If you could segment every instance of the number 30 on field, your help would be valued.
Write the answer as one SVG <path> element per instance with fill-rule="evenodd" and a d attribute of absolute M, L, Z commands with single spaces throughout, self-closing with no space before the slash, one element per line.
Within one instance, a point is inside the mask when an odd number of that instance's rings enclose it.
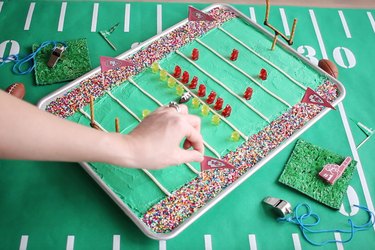
<path fill-rule="evenodd" d="M 20 47 L 18 42 L 13 40 L 7 40 L 0 43 L 0 63 L 4 61 L 1 58 L 6 58 L 11 55 L 18 55 L 20 50 Z M 6 49 L 8 45 L 9 42 L 10 44 L 10 46 L 9 55 L 5 55 Z M 11 61 L 9 60 L 5 61 L 7 62 Z"/>

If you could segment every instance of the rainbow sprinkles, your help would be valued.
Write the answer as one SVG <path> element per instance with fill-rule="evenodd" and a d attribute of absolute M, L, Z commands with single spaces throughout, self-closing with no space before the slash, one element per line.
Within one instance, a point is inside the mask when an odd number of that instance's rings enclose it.
<path fill-rule="evenodd" d="M 213 157 L 220 158 L 233 165 L 236 169 L 219 169 L 200 172 L 196 164 L 188 164 L 159 171 L 131 170 L 98 163 L 89 163 L 91 168 L 151 231 L 158 233 L 166 233 L 171 232 L 242 176 L 320 113 L 325 107 L 300 102 L 307 88 L 311 88 L 328 102 L 333 103 L 340 95 L 339 88 L 326 77 L 281 47 L 273 52 L 269 49 L 272 39 L 249 24 L 228 7 L 215 7 L 207 13 L 216 20 L 210 22 L 200 21 L 189 21 L 149 43 L 125 59 L 132 62 L 133 66 L 107 71 L 80 82 L 76 87 L 47 105 L 46 110 L 58 116 L 86 125 L 90 120 L 88 109 L 90 97 L 94 95 L 97 112 L 95 122 L 104 131 L 108 131 L 113 127 L 114 113 L 118 114 L 126 126 L 120 133 L 129 133 L 141 120 L 145 110 L 154 109 L 178 98 L 181 93 L 189 92 L 196 101 L 195 104 L 188 103 L 189 111 L 202 117 L 202 132 L 205 142 L 206 153 Z M 199 84 L 204 84 L 208 93 L 214 90 L 233 110 L 231 116 L 225 116 L 222 110 L 207 104 L 207 97 L 200 96 L 196 89 L 183 82 L 173 71 L 177 64 L 192 76 L 197 76 Z M 250 100 L 244 98 L 243 93 L 248 86 L 255 90 Z M 265 67 L 269 73 L 266 81 L 258 78 L 259 71 Z M 238 59 L 234 61 L 229 59 L 230 52 L 235 48 L 240 51 Z M 198 60 L 192 60 L 191 51 L 198 47 L 200 55 Z M 230 139 L 233 132 L 237 133 L 238 137 Z M 210 121 L 214 116 L 216 120 L 215 126 Z"/>

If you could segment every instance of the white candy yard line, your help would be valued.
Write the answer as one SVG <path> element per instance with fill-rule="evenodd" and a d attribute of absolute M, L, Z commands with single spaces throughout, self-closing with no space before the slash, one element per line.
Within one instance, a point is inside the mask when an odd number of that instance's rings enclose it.
<path fill-rule="evenodd" d="M 161 33 L 162 31 L 162 6 L 163 5 L 159 4 L 157 6 L 157 34 Z"/>
<path fill-rule="evenodd" d="M 367 206 L 370 211 L 375 212 L 374 207 L 372 200 L 367 183 L 363 169 L 359 156 L 354 140 L 348 121 L 346 113 L 344 107 L 342 103 L 339 103 L 338 105 L 343 124 L 348 138 L 349 143 L 353 156 L 354 160 L 358 161 L 357 162 L 357 170 L 360 180 L 364 194 Z M 375 231 L 375 223 L 373 227 Z"/>
<path fill-rule="evenodd" d="M 67 238 L 66 250 L 74 250 L 74 244 L 75 236 L 73 235 L 69 235 Z"/>
<path fill-rule="evenodd" d="M 129 32 L 130 30 L 130 17 L 131 5 L 129 4 L 125 4 L 125 8 L 124 23 L 124 32 Z"/>
<path fill-rule="evenodd" d="M 167 250 L 167 248 L 166 241 L 164 240 L 160 240 L 159 243 L 159 250 Z"/>
<path fill-rule="evenodd" d="M 116 250 L 120 250 L 120 235 L 113 235 L 113 248 L 111 249 Z"/>
<path fill-rule="evenodd" d="M 345 33 L 347 38 L 352 38 L 351 35 L 351 33 L 348 26 L 346 19 L 341 9 L 340 11 L 339 9 L 338 13 L 340 17 Z"/>
<path fill-rule="evenodd" d="M 97 26 L 98 11 L 99 9 L 99 3 L 94 3 L 93 7 L 92 22 L 91 28 L 91 32 L 96 32 Z"/>
<path fill-rule="evenodd" d="M 27 16 L 25 23 L 24 30 L 29 30 L 30 28 L 30 26 L 34 10 L 35 6 L 35 2 L 31 2 L 29 8 Z"/>
<path fill-rule="evenodd" d="M 341 236 L 341 234 L 336 232 L 335 231 L 334 236 L 336 241 L 342 241 Z M 343 244 L 341 242 L 337 242 L 336 244 L 337 248 L 337 250 L 344 250 Z"/>
<path fill-rule="evenodd" d="M 319 45 L 322 55 L 323 59 L 328 59 L 328 58 L 324 43 L 323 42 L 320 30 L 316 19 L 314 11 L 310 9 L 309 11 L 313 26 L 318 40 Z"/>
<path fill-rule="evenodd" d="M 283 25 L 285 33 L 286 36 L 290 36 L 290 31 L 289 26 L 287 20 L 287 19 L 284 8 L 281 8 L 279 9 Z"/>
<path fill-rule="evenodd" d="M 375 34 L 375 22 L 371 12 L 367 12 L 367 15 L 371 24 L 372 28 Z"/>
<path fill-rule="evenodd" d="M 63 31 L 64 23 L 65 16 L 67 4 L 67 2 L 62 2 L 60 14 L 58 26 L 58 32 L 62 32 Z"/>
<path fill-rule="evenodd" d="M 205 246 L 205 250 L 212 250 L 212 244 L 211 235 L 204 235 Z"/>
<path fill-rule="evenodd" d="M 1 13 L 3 5 L 3 1 L 0 1 L 0 13 Z"/>
<path fill-rule="evenodd" d="M 256 17 L 256 16 L 255 12 L 254 7 L 249 7 L 250 17 L 250 19 L 256 23 L 257 22 Z"/>
<path fill-rule="evenodd" d="M 357 169 L 364 194 L 366 202 L 368 209 L 374 212 L 374 207 L 369 190 L 365 176 L 354 140 L 348 121 L 346 113 L 343 104 L 339 102 L 338 106 L 340 114 L 342 120 L 352 153 L 353 157 L 357 162 Z M 319 28 L 313 10 L 309 10 L 310 14 L 314 27 L 317 38 L 323 55 L 325 54 L 327 56 L 325 48 Z M 375 223 L 373 227 L 375 231 Z"/>
<path fill-rule="evenodd" d="M 30 236 L 26 235 L 22 235 L 21 238 L 20 243 L 19 250 L 25 250 L 27 249 L 28 241 L 28 237 Z"/>
<path fill-rule="evenodd" d="M 257 250 L 257 247 L 256 238 L 255 234 L 251 234 L 247 237 L 249 237 L 249 240 L 250 250 Z"/>
<path fill-rule="evenodd" d="M 297 233 L 293 233 L 292 236 L 294 248 L 296 250 L 302 250 L 301 244 L 300 242 L 299 235 Z"/>

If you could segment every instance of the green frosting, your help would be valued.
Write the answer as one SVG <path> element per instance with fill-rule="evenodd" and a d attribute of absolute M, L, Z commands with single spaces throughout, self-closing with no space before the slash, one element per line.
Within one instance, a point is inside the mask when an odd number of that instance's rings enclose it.
<path fill-rule="evenodd" d="M 298 103 L 304 94 L 304 90 L 294 84 L 286 77 L 267 63 L 250 52 L 219 29 L 214 29 L 199 39 L 229 59 L 232 49 L 240 50 L 238 60 L 233 63 L 256 79 L 267 88 L 281 97 L 292 105 Z M 164 193 L 156 186 L 142 170 L 122 168 L 100 163 L 90 163 L 93 169 L 112 190 L 132 209 L 134 213 L 140 216 L 156 203 L 165 197 Z M 190 59 L 192 48 L 199 48 L 200 57 L 196 62 L 206 71 L 217 78 L 241 97 L 248 86 L 252 87 L 254 91 L 252 99 L 248 102 L 259 110 L 271 120 L 276 118 L 286 111 L 288 107 L 266 93 L 245 76 L 236 70 L 195 41 L 179 49 Z M 311 68 L 303 64 L 300 60 L 279 47 L 270 52 L 271 41 L 261 33 L 250 27 L 240 19 L 235 18 L 225 23 L 222 27 L 278 66 L 304 85 L 315 89 L 325 79 Z M 183 71 L 188 71 L 191 79 L 196 75 L 199 79 L 199 84 L 205 84 L 207 89 L 207 96 L 212 89 L 224 100 L 224 106 L 229 103 L 232 107 L 232 115 L 227 119 L 241 131 L 250 137 L 269 124 L 185 59 L 173 52 L 158 62 L 160 66 L 169 72 L 173 72 L 175 66 L 179 65 Z M 139 122 L 107 94 L 95 100 L 95 118 L 107 131 L 114 131 L 114 120 L 116 116 L 120 119 L 121 133 L 129 133 Z M 211 113 L 207 116 L 202 116 L 200 108 L 196 109 L 192 107 L 191 102 L 187 104 L 191 113 L 202 117 L 202 133 L 205 141 L 223 156 L 230 151 L 234 150 L 245 141 L 241 138 L 238 142 L 230 141 L 230 135 L 234 130 L 222 121 L 218 126 L 211 124 Z M 144 109 L 155 110 L 159 106 L 129 82 L 125 82 L 111 90 L 112 94 L 134 112 L 141 119 Z M 151 69 L 147 69 L 133 78 L 133 80 L 162 103 L 166 104 L 173 100 L 179 99 L 174 88 L 168 88 L 167 83 L 160 80 L 159 74 L 153 74 Z M 160 170 L 150 171 L 171 193 L 197 176 L 185 164 Z M 85 125 L 89 125 L 89 120 L 78 112 L 68 119 Z M 258 78 L 259 72 L 263 67 L 268 71 L 268 79 L 264 81 Z M 207 148 L 204 154 L 214 156 Z M 89 105 L 83 109 L 89 114 Z M 195 169 L 199 169 L 199 164 L 194 164 Z"/>

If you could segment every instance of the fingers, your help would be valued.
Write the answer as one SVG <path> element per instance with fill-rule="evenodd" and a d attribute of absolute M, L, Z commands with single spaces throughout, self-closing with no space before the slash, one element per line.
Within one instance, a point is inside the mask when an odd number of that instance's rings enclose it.
<path fill-rule="evenodd" d="M 192 126 L 188 127 L 188 131 L 186 131 L 186 140 L 184 144 L 184 146 L 188 146 L 192 147 L 196 150 L 202 153 L 204 152 L 204 147 L 203 140 L 202 136 L 199 131 Z M 189 142 L 186 142 L 187 141 Z"/>
<path fill-rule="evenodd" d="M 203 161 L 203 155 L 201 152 L 194 150 L 186 150 L 180 149 L 178 153 L 178 160 L 176 161 L 179 161 L 178 164 L 186 163 L 191 162 L 199 162 Z"/>

